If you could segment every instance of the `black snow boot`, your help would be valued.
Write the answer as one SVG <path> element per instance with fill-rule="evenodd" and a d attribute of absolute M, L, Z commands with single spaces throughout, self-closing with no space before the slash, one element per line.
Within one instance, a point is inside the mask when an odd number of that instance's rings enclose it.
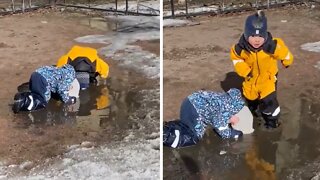
<path fill-rule="evenodd" d="M 280 124 L 278 120 L 279 116 L 276 116 L 266 115 L 262 113 L 263 115 L 263 117 L 265 121 L 265 126 L 267 129 L 271 129 L 276 128 L 280 126 Z"/>
<path fill-rule="evenodd" d="M 184 147 L 193 145 L 198 143 L 199 139 L 198 138 L 189 127 L 180 121 L 171 121 L 164 124 L 163 135 L 163 145 L 166 146 L 175 148 L 180 147 Z"/>
<path fill-rule="evenodd" d="M 23 92 L 21 93 L 17 93 L 14 97 L 14 103 L 12 109 L 14 113 L 18 113 L 20 111 L 30 111 L 40 109 L 45 107 L 46 105 L 46 103 L 41 102 L 37 96 L 32 94 L 31 92 Z"/>
<path fill-rule="evenodd" d="M 261 114 L 259 110 L 259 100 L 248 100 L 247 98 L 246 102 L 247 101 L 248 108 L 249 108 L 254 117 L 261 117 Z"/>
<path fill-rule="evenodd" d="M 268 120 L 267 120 L 265 125 L 266 127 L 266 128 L 270 129 L 279 127 L 280 126 L 280 122 L 279 124 L 278 119 L 270 119 Z"/>

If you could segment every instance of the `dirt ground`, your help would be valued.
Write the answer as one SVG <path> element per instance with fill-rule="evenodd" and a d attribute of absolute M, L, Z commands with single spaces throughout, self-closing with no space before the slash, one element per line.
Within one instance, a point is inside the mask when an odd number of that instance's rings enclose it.
<path fill-rule="evenodd" d="M 278 9 L 273 9 L 265 11 L 268 19 L 268 28 L 274 37 L 281 37 L 294 55 L 294 62 L 292 66 L 286 69 L 279 65 L 278 92 L 278 99 L 282 109 L 282 115 L 281 120 L 283 124 L 282 128 L 273 134 L 265 134 L 258 130 L 255 135 L 256 141 L 263 137 L 256 138 L 256 136 L 278 136 L 272 140 L 268 140 L 270 146 L 262 145 L 257 147 L 263 155 L 258 156 L 263 158 L 272 157 L 277 170 L 276 176 L 266 176 L 272 179 L 278 176 L 283 166 L 288 166 L 296 163 L 289 164 L 295 160 L 278 162 L 280 158 L 274 158 L 273 150 L 268 151 L 268 147 L 275 146 L 275 142 L 279 140 L 289 144 L 294 140 L 293 147 L 298 144 L 295 140 L 305 142 L 311 138 L 314 144 L 308 146 L 300 145 L 298 157 L 311 156 L 315 159 L 320 154 L 318 149 L 319 145 L 319 140 L 313 135 L 308 136 L 305 127 L 312 127 L 315 134 L 319 135 L 318 128 L 320 125 L 311 115 L 318 117 L 317 111 L 319 110 L 320 98 L 319 99 L 320 89 L 320 76 L 319 69 L 314 67 L 320 59 L 318 53 L 301 50 L 300 45 L 309 42 L 315 42 L 319 41 L 320 33 L 320 10 L 318 5 L 314 9 L 301 6 L 291 6 Z M 222 92 L 225 86 L 234 87 L 239 87 L 239 83 L 234 81 L 234 77 L 232 73 L 234 70 L 232 63 L 229 58 L 229 53 L 231 45 L 237 42 L 242 33 L 245 19 L 250 12 L 245 13 L 210 17 L 203 16 L 191 19 L 201 25 L 183 27 L 169 28 L 164 29 L 164 71 L 163 78 L 164 86 L 163 93 L 164 121 L 168 121 L 179 118 L 179 112 L 180 104 L 185 97 L 194 91 L 204 89 Z M 188 177 L 192 172 L 188 167 L 186 162 L 186 169 L 180 164 L 174 161 L 171 154 L 177 153 L 165 148 L 164 159 L 164 176 L 168 179 L 173 179 L 171 175 L 177 173 L 176 178 Z M 197 162 L 205 158 L 196 155 L 194 150 L 183 149 L 179 152 L 191 155 L 192 159 Z M 209 166 L 209 160 L 198 163 L 200 167 L 200 173 L 204 171 L 201 166 Z M 306 115 L 307 108 L 313 112 Z M 292 148 L 285 147 L 286 151 L 290 152 Z M 302 158 L 301 163 L 307 163 L 307 160 Z M 314 152 L 308 153 L 308 149 L 314 149 Z M 214 167 L 209 168 L 208 172 L 212 171 Z M 281 149 L 279 144 L 277 154 Z M 252 174 L 259 172 L 251 170 Z M 205 147 L 198 147 L 199 151 Z M 210 153 L 205 156 L 210 158 Z M 287 152 L 279 152 L 283 155 Z M 243 176 L 244 180 L 249 176 Z M 296 138 L 304 135 L 304 137 Z M 314 108 L 318 110 L 311 110 Z"/>
<path fill-rule="evenodd" d="M 98 143 L 102 140 L 105 144 L 108 140 L 104 135 L 82 131 L 63 125 L 47 127 L 27 126 L 19 124 L 16 116 L 12 113 L 11 108 L 14 94 L 17 92 L 17 87 L 23 83 L 28 81 L 31 73 L 37 68 L 43 65 L 50 65 L 55 64 L 58 58 L 69 50 L 73 45 L 77 44 L 74 39 L 82 36 L 94 34 L 101 34 L 107 32 L 89 26 L 82 23 L 84 19 L 90 17 L 83 14 L 69 13 L 64 13 L 54 10 L 41 10 L 34 12 L 0 17 L 0 55 L 1 59 L 0 70 L 0 79 L 1 84 L 0 93 L 0 160 L 6 160 L 7 164 L 18 163 L 28 160 L 36 161 L 58 155 L 64 152 L 67 145 L 76 144 L 86 141 L 92 141 Z M 130 88 L 141 89 L 153 88 L 159 85 L 157 81 L 147 79 L 142 75 L 129 70 L 122 69 L 113 61 L 107 58 L 106 62 L 110 65 L 110 77 L 114 80 L 123 80 L 126 76 L 135 77 L 130 79 L 130 84 L 123 88 L 130 90 Z M 159 54 L 159 41 L 154 41 L 150 42 L 137 42 L 145 49 L 154 53 Z M 100 44 L 79 44 L 97 48 L 102 47 Z"/>

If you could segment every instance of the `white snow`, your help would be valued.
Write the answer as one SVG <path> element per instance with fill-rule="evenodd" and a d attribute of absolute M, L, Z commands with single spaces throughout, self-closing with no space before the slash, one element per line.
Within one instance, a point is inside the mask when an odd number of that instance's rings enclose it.
<path fill-rule="evenodd" d="M 302 49 L 307 51 L 316 52 L 320 52 L 320 41 L 318 42 L 310 43 L 306 43 L 302 45 L 301 46 Z"/>
<path fill-rule="evenodd" d="M 31 169 L 33 165 L 33 162 L 29 161 L 25 161 L 27 162 L 24 162 L 18 167 L 22 170 L 27 169 Z"/>
<path fill-rule="evenodd" d="M 219 152 L 219 155 L 223 155 L 227 153 L 226 151 L 222 150 Z"/>
<path fill-rule="evenodd" d="M 204 7 L 188 7 L 188 13 L 192 13 L 209 12 L 217 12 L 219 9 L 219 7 L 214 5 L 210 6 Z M 174 13 L 175 13 L 175 15 L 183 14 L 187 14 L 186 13 L 185 9 L 176 9 Z M 163 10 L 163 16 L 171 16 L 172 14 L 171 10 Z"/>
<path fill-rule="evenodd" d="M 149 14 L 158 15 L 160 14 L 160 1 L 158 0 L 152 0 L 150 1 L 146 1 L 142 2 L 136 1 L 128 1 L 128 11 L 131 12 L 136 12 Z M 90 6 L 91 8 L 95 8 L 111 10 L 115 10 L 116 8 L 116 6 L 114 2 L 106 4 L 92 4 L 91 2 Z M 125 1 L 121 1 L 120 3 L 118 0 L 117 9 L 119 11 L 125 11 L 126 9 L 126 5 Z M 80 6 L 88 6 L 88 4 L 82 4 L 78 3 L 73 5 Z"/>
<path fill-rule="evenodd" d="M 320 41 L 312 43 L 306 43 L 302 45 L 301 44 L 301 49 L 308 51 L 315 52 L 320 52 Z M 314 64 L 314 67 L 320 70 L 320 62 L 319 60 L 315 66 Z"/>
<path fill-rule="evenodd" d="M 133 12 L 145 13 L 159 15 L 160 11 L 160 1 L 158 0 L 154 0 L 156 1 L 149 1 L 136 3 L 139 1 L 128 1 L 128 11 Z M 109 4 L 100 5 L 92 6 L 92 7 L 104 9 L 115 9 L 115 3 L 111 3 Z M 124 11 L 126 10 L 126 6 L 125 1 L 121 1 L 123 2 L 118 2 L 117 9 L 118 10 Z"/>
<path fill-rule="evenodd" d="M 188 24 L 189 23 L 191 23 L 191 21 L 178 19 L 164 19 L 163 22 L 163 26 L 166 27 L 173 27 L 184 26 Z"/>
<path fill-rule="evenodd" d="M 137 41 L 150 40 L 156 40 L 160 38 L 160 21 L 159 17 L 131 16 L 106 16 L 107 21 L 112 21 L 119 24 L 116 32 L 109 33 L 105 35 L 90 35 L 74 39 L 78 42 L 85 43 L 97 43 L 106 44 L 106 46 L 100 49 L 99 48 L 99 53 L 116 60 L 120 61 L 123 66 L 127 67 L 132 68 L 137 71 L 143 73 L 149 78 L 160 78 L 160 60 L 158 56 L 150 52 L 142 50 L 139 46 L 133 45 L 129 45 Z"/>
<path fill-rule="evenodd" d="M 47 166 L 40 165 L 34 168 L 25 176 L 12 177 L 11 179 L 28 179 L 32 180 L 49 179 L 90 179 L 95 180 L 110 179 L 114 180 L 121 179 L 159 179 L 159 161 L 160 159 L 159 150 L 152 149 L 148 143 L 138 142 L 131 142 L 127 144 L 108 145 L 98 148 L 91 149 L 81 148 L 75 149 L 65 154 L 62 158 L 54 160 Z M 156 142 L 159 143 L 159 138 Z"/>

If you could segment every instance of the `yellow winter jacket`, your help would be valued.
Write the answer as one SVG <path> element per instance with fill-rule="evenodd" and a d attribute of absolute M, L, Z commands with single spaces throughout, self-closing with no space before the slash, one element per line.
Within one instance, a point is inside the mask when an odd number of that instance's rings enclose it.
<path fill-rule="evenodd" d="M 286 67 L 292 64 L 293 60 L 293 56 L 287 47 L 284 43 L 282 39 L 278 38 L 272 38 L 270 33 L 264 45 L 259 49 L 255 51 L 250 46 L 243 36 L 240 39 L 239 43 L 235 45 L 231 48 L 230 56 L 235 68 L 236 73 L 240 76 L 244 77 L 246 79 L 243 83 L 243 93 L 246 98 L 250 100 L 262 99 L 271 93 L 275 91 L 276 74 L 278 73 L 277 61 L 280 60 L 282 64 Z"/>
<path fill-rule="evenodd" d="M 73 61 L 74 60 L 78 57 L 84 57 L 88 58 L 95 67 L 94 67 L 96 72 L 103 78 L 107 78 L 109 73 L 109 67 L 107 63 L 105 62 L 99 57 L 96 49 L 88 47 L 74 46 L 73 46 L 71 50 L 66 54 L 61 57 L 60 58 L 57 63 L 57 66 L 60 67 L 64 65 L 65 64 L 69 63 L 69 61 Z"/>

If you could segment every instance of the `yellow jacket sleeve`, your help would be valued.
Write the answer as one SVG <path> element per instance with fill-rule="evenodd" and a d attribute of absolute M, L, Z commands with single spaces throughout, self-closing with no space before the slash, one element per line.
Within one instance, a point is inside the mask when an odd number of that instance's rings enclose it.
<path fill-rule="evenodd" d="M 61 67 L 66 64 L 68 63 L 68 55 L 64 55 L 60 57 L 57 63 L 57 67 Z"/>
<path fill-rule="evenodd" d="M 102 78 L 107 78 L 109 73 L 109 66 L 106 62 L 99 58 L 97 58 L 96 63 L 97 61 L 96 66 L 96 72 L 98 72 Z"/>
<path fill-rule="evenodd" d="M 240 76 L 245 77 L 243 78 L 247 77 L 251 70 L 251 69 L 247 63 L 245 62 L 243 57 L 241 57 L 241 53 L 239 54 L 237 53 L 235 47 L 236 49 L 236 45 L 231 48 L 230 57 L 234 65 L 236 73 Z"/>
<path fill-rule="evenodd" d="M 290 52 L 288 48 L 285 44 L 282 39 L 278 38 L 276 38 L 277 42 L 277 44 L 274 55 L 275 58 L 281 60 L 282 64 L 287 67 L 288 66 L 292 64 L 293 62 L 293 56 L 291 52 Z"/>

